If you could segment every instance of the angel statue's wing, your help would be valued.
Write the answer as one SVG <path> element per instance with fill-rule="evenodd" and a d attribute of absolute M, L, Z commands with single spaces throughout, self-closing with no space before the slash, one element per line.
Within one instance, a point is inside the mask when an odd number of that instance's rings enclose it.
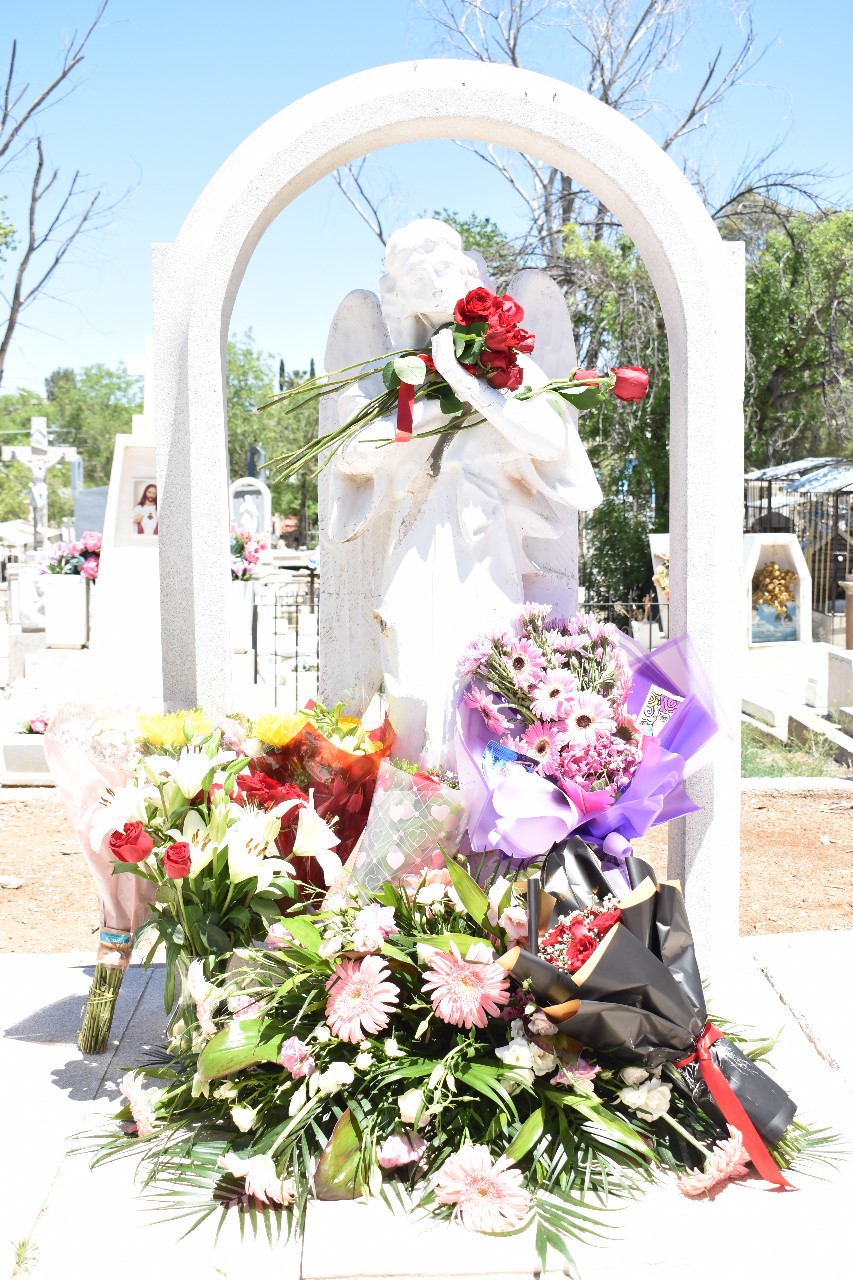
<path fill-rule="evenodd" d="M 524 327 L 536 336 L 532 359 L 549 379 L 567 376 L 577 365 L 577 354 L 568 307 L 559 286 L 542 270 L 530 269 L 519 272 L 509 283 L 507 291 L 525 310 Z M 532 571 L 524 575 L 526 599 L 544 603 L 551 603 L 559 613 L 570 614 L 577 610 L 578 560 L 578 523 L 576 510 L 561 510 L 562 532 L 554 539 L 525 539 L 525 550 L 533 566 Z M 559 463 L 548 465 L 550 488 L 559 490 Z M 576 428 L 578 414 L 568 407 L 569 415 Z"/>
<path fill-rule="evenodd" d="M 333 463 L 320 472 L 318 497 L 321 604 L 319 627 L 320 653 L 319 689 L 321 699 L 328 704 L 343 700 L 351 713 L 361 715 L 378 690 L 383 678 L 378 627 L 374 612 L 378 605 L 384 564 L 390 536 L 391 509 L 383 500 L 387 478 L 382 470 L 371 475 L 342 474 Z M 343 299 L 332 320 L 324 360 L 327 373 L 382 356 L 392 348 L 377 295 L 368 290 L 354 290 Z M 350 413 L 354 395 L 345 393 L 345 398 L 331 395 L 320 399 L 320 435 L 335 429 Z M 369 399 L 384 391 L 380 373 L 360 381 L 357 391 Z"/>

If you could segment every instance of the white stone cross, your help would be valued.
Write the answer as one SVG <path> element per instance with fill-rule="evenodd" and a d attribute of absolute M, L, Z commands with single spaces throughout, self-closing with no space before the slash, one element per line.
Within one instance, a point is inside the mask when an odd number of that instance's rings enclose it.
<path fill-rule="evenodd" d="M 47 418 L 34 416 L 31 420 L 30 442 L 29 446 L 13 445 L 2 447 L 2 461 L 18 461 L 28 464 L 31 469 L 30 497 L 32 509 L 33 541 L 35 550 L 47 540 L 48 492 L 45 473 L 49 467 L 61 462 L 70 462 L 79 457 L 76 448 L 68 446 L 50 446 L 48 442 L 48 429 Z"/>

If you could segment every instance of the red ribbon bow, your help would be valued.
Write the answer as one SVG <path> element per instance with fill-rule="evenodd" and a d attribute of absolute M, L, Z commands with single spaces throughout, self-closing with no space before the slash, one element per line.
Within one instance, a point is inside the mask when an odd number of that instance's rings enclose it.
<path fill-rule="evenodd" d="M 695 1052 L 673 1064 L 680 1069 L 697 1059 L 705 1084 L 728 1124 L 740 1131 L 744 1146 L 757 1172 L 767 1181 L 787 1190 L 796 1190 L 784 1177 L 733 1090 L 711 1055 L 711 1045 L 724 1037 L 720 1031 L 708 1022 L 697 1042 Z"/>

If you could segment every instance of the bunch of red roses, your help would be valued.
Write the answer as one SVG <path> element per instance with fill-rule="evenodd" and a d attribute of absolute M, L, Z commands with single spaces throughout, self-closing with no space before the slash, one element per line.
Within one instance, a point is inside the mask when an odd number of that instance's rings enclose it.
<path fill-rule="evenodd" d="M 523 308 L 509 295 L 497 295 L 481 286 L 470 291 L 456 303 L 454 310 L 454 335 L 457 359 L 471 372 L 483 377 L 494 388 L 515 391 L 522 385 L 523 375 L 518 362 L 518 354 L 529 354 L 534 350 L 535 336 L 519 326 L 524 316 Z"/>
<path fill-rule="evenodd" d="M 622 914 L 613 895 L 563 918 L 543 936 L 539 948 L 541 957 L 558 968 L 575 974 L 591 956 L 609 931 L 621 921 Z"/>

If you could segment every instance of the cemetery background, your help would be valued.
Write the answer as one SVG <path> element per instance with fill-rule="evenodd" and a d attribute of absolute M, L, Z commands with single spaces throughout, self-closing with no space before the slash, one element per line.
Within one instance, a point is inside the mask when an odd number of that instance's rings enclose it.
<path fill-rule="evenodd" d="M 661 396 L 650 402 L 642 430 L 632 434 L 628 420 L 609 409 L 587 427 L 591 448 L 601 467 L 609 498 L 587 525 L 585 567 L 588 596 L 612 608 L 624 604 L 637 621 L 658 616 L 643 600 L 653 592 L 647 534 L 668 525 L 668 481 L 665 464 L 667 379 L 659 315 L 649 281 L 632 246 L 615 229 L 610 237 L 584 233 L 553 246 L 552 262 L 577 300 L 584 364 L 595 362 L 597 338 L 589 318 L 595 316 L 605 344 L 631 350 L 635 362 L 651 364 Z M 774 390 L 775 335 L 810 321 L 802 306 L 814 305 L 814 315 L 838 311 L 848 285 L 852 227 L 844 210 L 812 218 L 802 213 L 767 230 L 768 207 L 758 192 L 731 212 L 733 238 L 747 236 L 749 253 L 747 313 L 754 360 L 749 403 L 749 463 L 757 468 L 804 454 L 849 457 L 850 329 L 843 313 L 832 333 L 833 378 L 813 388 L 814 366 L 805 357 L 790 383 Z M 802 861 L 788 868 L 790 892 L 784 914 L 771 920 L 761 894 L 744 893 L 745 931 L 783 932 L 793 928 L 851 928 L 850 874 L 838 862 L 850 853 L 843 838 L 846 793 L 796 794 L 801 826 L 785 822 L 791 792 L 765 796 L 746 794 L 743 856 L 757 886 L 772 869 L 775 852 L 767 837 L 783 828 L 786 843 L 798 841 Z M 94 366 L 51 373 L 45 401 L 26 392 L 2 396 L 6 444 L 27 443 L 30 417 L 45 415 L 51 425 L 51 444 L 73 446 L 84 456 L 86 487 L 103 487 L 108 483 L 114 433 L 129 431 L 132 416 L 143 411 L 141 382 L 122 367 Z M 232 480 L 246 473 L 245 458 L 251 444 L 265 445 L 270 455 L 282 450 L 282 428 L 273 415 L 259 418 L 252 411 L 271 391 L 300 377 L 259 351 L 249 334 L 231 339 L 228 355 L 228 409 Z M 68 834 L 57 821 L 47 849 L 33 839 L 56 821 L 50 800 L 7 791 L 0 802 L 0 879 L 7 873 L 6 838 L 25 847 L 23 863 L 11 863 L 11 878 L 30 882 L 44 853 L 62 868 L 74 857 L 63 853 Z M 11 932 L 0 922 L 0 950 L 17 950 L 37 930 L 50 932 L 55 916 L 64 915 L 63 948 L 86 947 L 87 912 L 71 922 L 63 905 L 40 914 L 17 908 L 23 889 L 0 889 L 0 903 L 19 917 Z M 538 252 L 478 213 L 453 216 L 468 239 L 507 275 Z M 788 705 L 806 708 L 807 692 L 795 694 L 775 672 L 749 708 L 772 731 L 789 733 Z M 273 493 L 275 511 L 299 518 L 308 545 L 316 517 L 312 487 L 303 484 Z M 768 280 L 778 272 L 792 238 L 803 248 L 796 260 L 806 276 L 802 291 L 767 301 Z M 323 587 L 309 574 L 300 604 L 284 620 L 289 632 L 295 619 L 303 629 L 305 666 L 316 665 L 316 629 L 307 594 Z M 1 471 L 0 498 L 9 519 L 26 519 L 26 476 L 15 463 Z M 74 514 L 69 485 L 58 466 L 48 471 L 49 511 L 59 527 Z M 814 914 L 803 914 L 792 890 L 796 881 L 812 881 L 804 896 L 817 899 Z M 315 672 L 306 671 L 301 693 L 292 686 L 284 696 L 295 703 L 310 693 Z M 355 173 L 367 194 L 367 208 L 383 194 L 369 187 L 370 174 Z M 621 289 L 637 303 L 636 311 L 614 303 Z M 296 433 L 312 431 L 312 419 L 296 425 Z M 824 710 L 818 690 L 811 710 Z M 279 635 L 273 623 L 272 652 Z"/>

